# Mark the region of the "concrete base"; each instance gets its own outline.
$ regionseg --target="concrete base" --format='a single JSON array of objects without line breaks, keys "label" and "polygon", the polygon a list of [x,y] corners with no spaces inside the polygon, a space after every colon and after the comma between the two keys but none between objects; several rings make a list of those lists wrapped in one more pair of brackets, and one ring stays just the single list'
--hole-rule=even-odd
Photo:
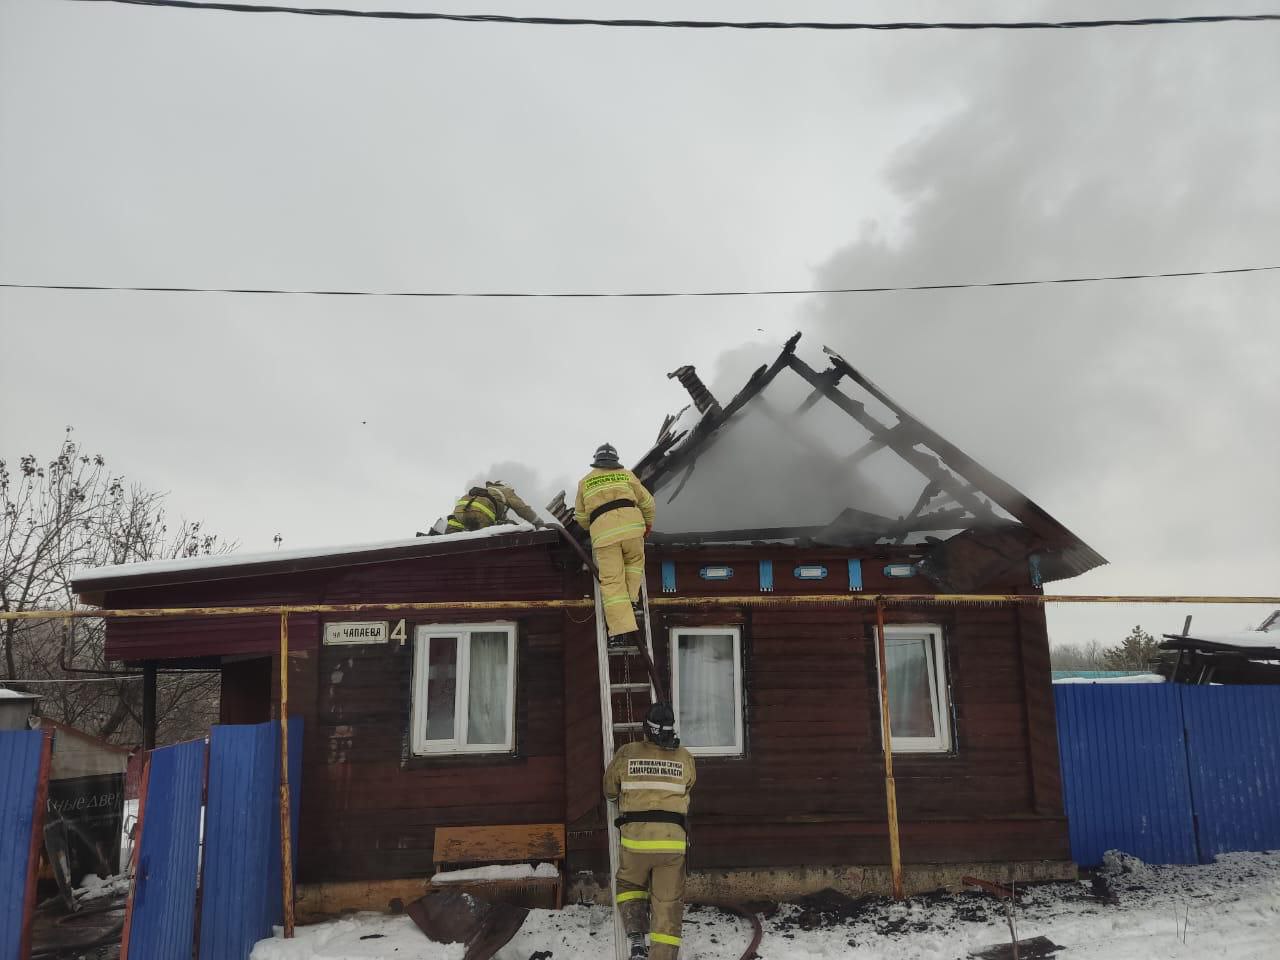
[{"label": "concrete base", "polygon": [[295,896],[295,917],[299,924],[315,923],[352,911],[367,911],[397,914],[403,912],[404,906],[426,894],[430,886],[428,877],[398,880],[363,882],[334,882],[297,885]]},{"label": "concrete base", "polygon": [[[841,866],[696,871],[688,876],[686,890],[689,901],[732,902],[759,900],[788,901],[829,888],[851,896],[892,894],[889,865]],[[1008,863],[913,864],[903,866],[904,889],[908,895],[944,890],[955,892],[964,889],[962,877],[971,876],[1004,884],[1072,880],[1077,878],[1077,866],[1071,861],[1027,861]]]},{"label": "concrete base", "polygon": [[[789,901],[830,887],[851,896],[890,894],[890,873],[888,865],[862,866],[783,867],[696,871],[689,875],[686,888],[688,901],[740,903],[755,900]],[[404,905],[424,895],[430,886],[427,877],[388,881],[303,884],[297,888],[296,911],[298,923],[311,923],[349,911],[400,912]],[[904,865],[904,885],[908,895],[944,890],[958,891],[964,888],[961,879],[967,875],[1006,884],[1072,880],[1077,878],[1077,866],[1071,861],[1026,861],[1007,863],[920,864]],[[610,903],[607,879],[584,873],[567,877],[564,903]]]}]

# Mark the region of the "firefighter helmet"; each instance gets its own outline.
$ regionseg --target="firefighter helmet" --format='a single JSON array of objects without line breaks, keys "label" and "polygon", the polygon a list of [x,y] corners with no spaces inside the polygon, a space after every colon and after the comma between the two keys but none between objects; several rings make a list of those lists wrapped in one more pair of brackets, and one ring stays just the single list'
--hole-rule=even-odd
[{"label": "firefighter helmet", "polygon": [[598,468],[615,468],[620,466],[620,462],[617,450],[610,444],[606,443],[598,447],[594,455],[592,466]]},{"label": "firefighter helmet", "polygon": [[645,737],[658,746],[668,749],[673,749],[679,746],[679,740],[676,734],[674,713],[671,705],[664,702],[658,702],[651,705],[646,715],[644,726]]}]

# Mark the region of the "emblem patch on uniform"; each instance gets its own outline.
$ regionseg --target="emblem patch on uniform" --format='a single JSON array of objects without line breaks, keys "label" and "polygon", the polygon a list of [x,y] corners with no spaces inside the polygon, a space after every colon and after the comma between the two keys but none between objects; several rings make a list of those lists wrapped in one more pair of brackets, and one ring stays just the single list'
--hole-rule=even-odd
[{"label": "emblem patch on uniform", "polygon": [[627,775],[631,777],[647,777],[656,776],[683,779],[684,775],[684,766],[683,762],[660,759],[630,759],[628,762]]}]

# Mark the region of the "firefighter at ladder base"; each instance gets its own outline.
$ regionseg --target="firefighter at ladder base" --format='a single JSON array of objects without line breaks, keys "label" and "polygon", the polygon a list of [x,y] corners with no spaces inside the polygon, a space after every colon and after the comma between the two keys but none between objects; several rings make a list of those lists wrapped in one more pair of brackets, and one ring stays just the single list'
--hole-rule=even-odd
[{"label": "firefighter at ladder base", "polygon": [[[631,960],[675,960],[681,943],[687,838],[686,819],[695,778],[694,760],[676,737],[672,706],[658,702],[649,708],[644,725],[645,741],[624,744],[617,751],[604,776],[604,791],[609,800],[618,802],[620,815],[615,822],[620,829],[619,867],[616,877],[617,905],[629,943]],[[646,926],[650,933],[650,947],[646,954],[644,939]]]},{"label": "firefighter at ladder base", "polygon": [[635,614],[639,608],[640,591],[645,572],[644,539],[652,529],[655,517],[654,499],[632,472],[622,467],[615,448],[607,443],[596,449],[590,472],[579,481],[575,503],[575,521],[590,534],[595,561],[598,565],[603,606],[610,646],[627,646],[639,641]]}]

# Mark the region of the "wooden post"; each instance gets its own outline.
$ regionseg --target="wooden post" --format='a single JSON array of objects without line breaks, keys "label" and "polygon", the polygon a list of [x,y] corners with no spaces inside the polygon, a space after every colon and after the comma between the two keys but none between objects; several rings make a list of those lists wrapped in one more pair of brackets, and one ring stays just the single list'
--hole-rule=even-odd
[{"label": "wooden post", "polygon": [[893,897],[898,900],[905,899],[900,850],[898,811],[893,766],[884,621],[883,598],[876,597],[876,624],[877,628],[876,647],[878,668],[888,826],[890,851],[891,880]]},{"label": "wooden post", "polygon": [[279,715],[281,740],[280,747],[280,789],[279,794],[283,908],[283,931],[285,939],[294,938],[294,894],[291,840],[290,791],[288,765],[288,613],[281,613],[280,627]]},{"label": "wooden post", "polygon": [[154,661],[146,661],[143,668],[143,748],[147,751],[153,750],[156,745],[157,721],[156,709],[157,699],[157,668]]}]

